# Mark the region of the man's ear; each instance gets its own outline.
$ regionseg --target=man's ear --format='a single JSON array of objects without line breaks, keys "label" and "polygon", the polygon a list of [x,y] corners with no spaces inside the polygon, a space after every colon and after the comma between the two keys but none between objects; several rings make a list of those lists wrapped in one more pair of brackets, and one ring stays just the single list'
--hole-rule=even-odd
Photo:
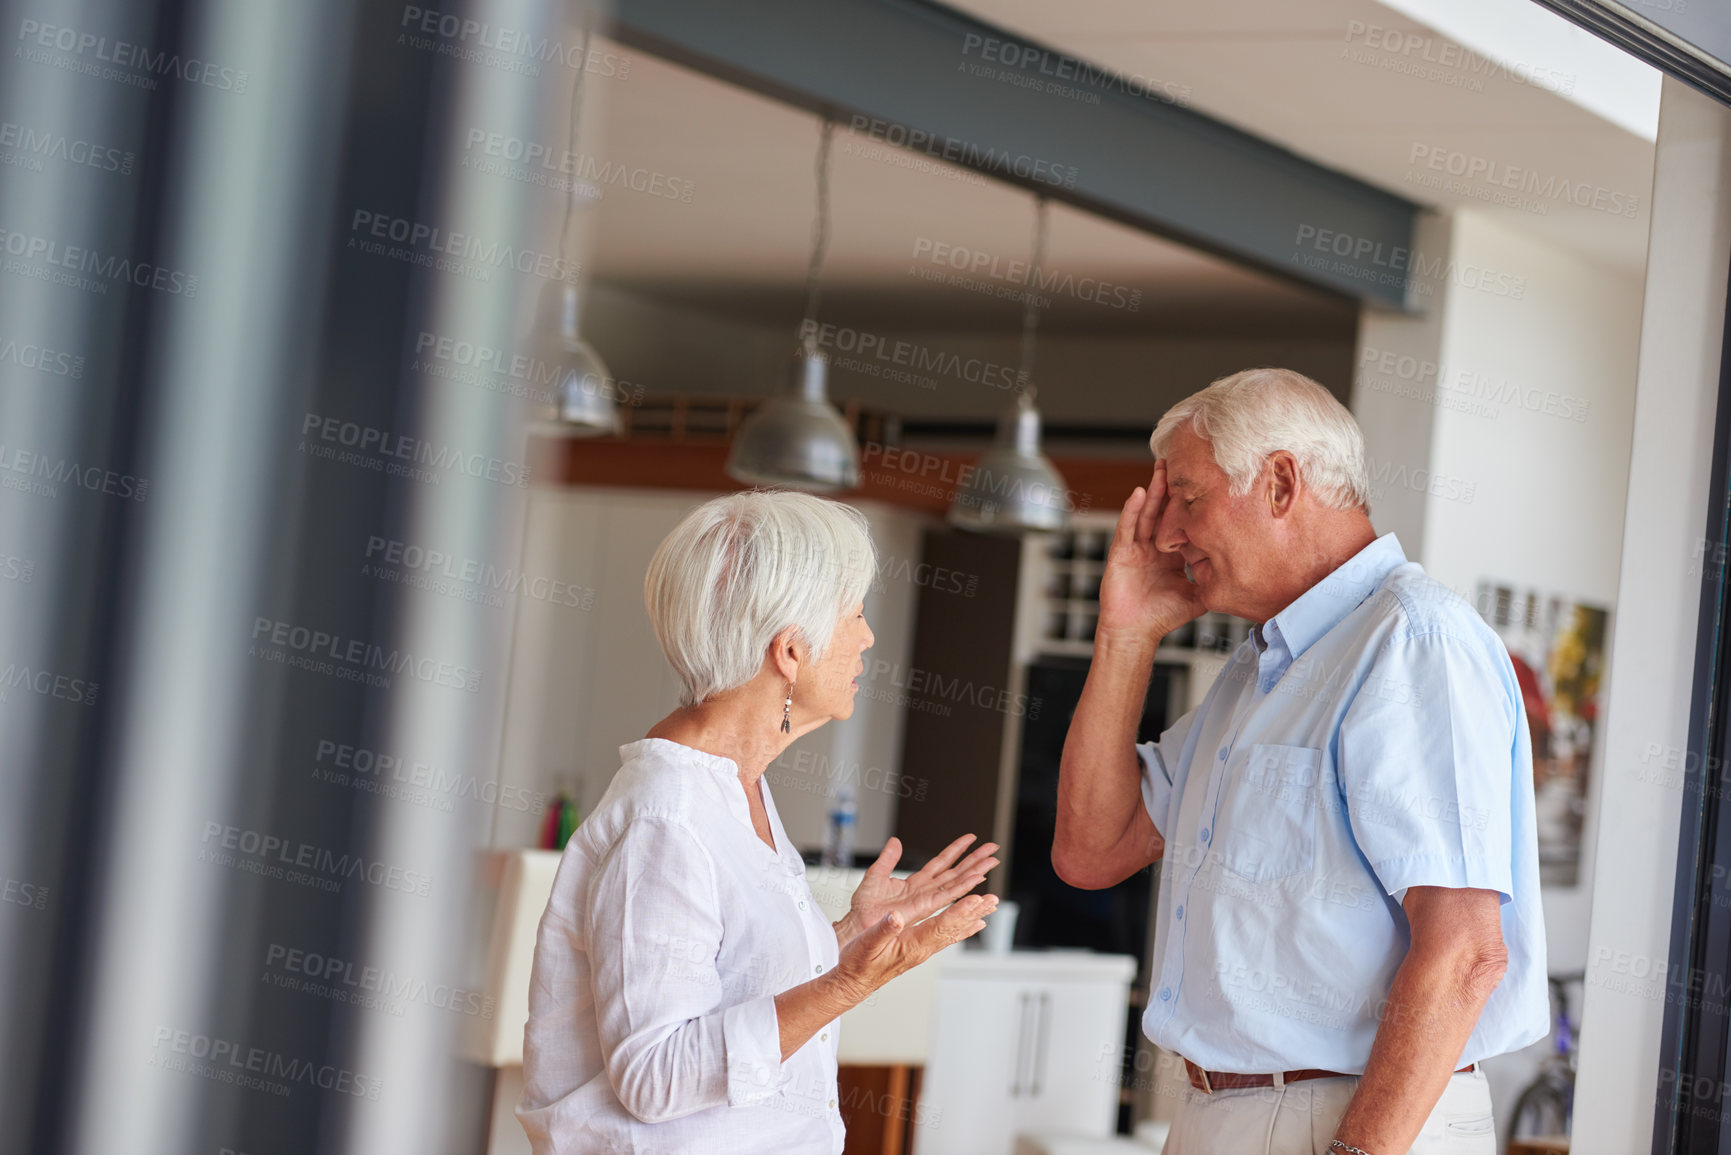
[{"label": "man's ear", "polygon": [[788,626],[776,635],[770,644],[767,661],[784,682],[797,683],[806,651],[797,626]]},{"label": "man's ear", "polygon": [[1270,514],[1277,519],[1286,517],[1292,512],[1300,491],[1301,484],[1296,460],[1291,453],[1281,450],[1271,455],[1269,459],[1269,480],[1266,488]]}]

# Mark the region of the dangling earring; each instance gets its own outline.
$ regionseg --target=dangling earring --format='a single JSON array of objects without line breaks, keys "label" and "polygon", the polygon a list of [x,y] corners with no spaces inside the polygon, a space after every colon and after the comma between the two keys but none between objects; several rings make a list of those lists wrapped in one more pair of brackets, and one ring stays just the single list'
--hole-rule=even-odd
[{"label": "dangling earring", "polygon": [[793,683],[789,683],[788,690],[788,694],[784,701],[784,717],[781,724],[781,731],[784,733],[791,733],[791,705],[792,701],[791,692],[793,688]]}]

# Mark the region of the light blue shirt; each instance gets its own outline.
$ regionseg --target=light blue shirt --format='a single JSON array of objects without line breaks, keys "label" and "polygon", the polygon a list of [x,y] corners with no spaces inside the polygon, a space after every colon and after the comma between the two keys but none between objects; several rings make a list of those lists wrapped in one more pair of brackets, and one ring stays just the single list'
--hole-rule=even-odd
[{"label": "light blue shirt", "polygon": [[1259,1074],[1307,1067],[1362,1074],[1411,932],[1400,900],[1412,885],[1498,890],[1508,964],[1456,1066],[1523,1048],[1548,1034],[1549,1012],[1529,736],[1523,702],[1506,649],[1470,605],[1407,560],[1393,534],[1382,536],[1263,625],[1237,649],[1202,703],[1152,742],[1140,745],[1144,803],[1166,842],[1145,1031],[1151,1040],[1210,1070]]}]

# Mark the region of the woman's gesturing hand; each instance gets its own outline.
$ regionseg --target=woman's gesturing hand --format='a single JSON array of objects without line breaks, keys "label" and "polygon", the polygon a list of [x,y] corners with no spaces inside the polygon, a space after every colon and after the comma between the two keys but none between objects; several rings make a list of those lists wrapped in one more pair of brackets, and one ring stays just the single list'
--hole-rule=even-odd
[{"label": "woman's gesturing hand", "polygon": [[943,949],[978,932],[985,925],[983,918],[998,906],[995,895],[963,897],[941,913],[912,925],[899,911],[892,910],[842,944],[837,965],[828,972],[775,996],[778,1031],[784,1061],[813,1037],[825,1025],[866,1000],[878,988]]},{"label": "woman's gesturing hand", "polygon": [[893,910],[843,946],[834,975],[835,981],[846,989],[848,997],[856,1003],[895,977],[921,963],[940,950],[977,933],[985,926],[984,917],[997,907],[998,899],[990,895],[963,897],[940,914],[910,926],[900,913]]},{"label": "woman's gesturing hand", "polygon": [[1160,551],[1155,540],[1170,497],[1165,460],[1156,461],[1150,486],[1134,490],[1121,511],[1102,577],[1097,638],[1158,639],[1206,610],[1195,585],[1187,578],[1181,553]]},{"label": "woman's gesturing hand", "polygon": [[958,863],[957,859],[975,838],[971,833],[955,840],[917,872],[902,880],[891,876],[903,850],[899,839],[892,836],[853,894],[849,913],[836,927],[838,942],[844,946],[864,929],[875,925],[892,912],[900,915],[905,925],[912,925],[952,903],[979,885],[999,860],[993,856],[998,847],[995,843],[982,843]]}]

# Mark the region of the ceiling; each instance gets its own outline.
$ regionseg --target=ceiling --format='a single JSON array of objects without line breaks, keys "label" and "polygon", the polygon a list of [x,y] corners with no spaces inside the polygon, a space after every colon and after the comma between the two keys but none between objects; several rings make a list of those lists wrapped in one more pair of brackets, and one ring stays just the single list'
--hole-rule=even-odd
[{"label": "ceiling", "polygon": [[[748,320],[794,326],[802,314],[816,200],[814,169],[821,127],[817,116],[653,57],[636,57],[628,81],[605,91],[605,112],[586,118],[584,141],[599,133],[608,161],[664,173],[690,202],[608,186],[588,214],[588,254],[594,275],[612,284],[648,291],[664,299]],[[1025,191],[957,167],[906,153],[837,126],[831,152],[831,232],[823,272],[823,303],[850,324],[932,330],[1011,329],[1020,325],[1022,304],[997,290],[1009,285],[1010,265],[1031,258],[1035,199]],[[1268,331],[1281,333],[1350,332],[1358,308],[1351,302],[1056,203],[1049,206],[1046,270],[1073,278],[1071,292],[1053,294],[1041,325],[1066,331],[1136,333]],[[967,285],[933,283],[920,275],[948,276],[957,262],[973,270]]]},{"label": "ceiling", "polygon": [[[1182,92],[1190,107],[1424,205],[1481,211],[1635,277],[1644,271],[1654,144],[1560,95],[1591,79],[1553,65],[1538,48],[1509,68],[1480,69],[1458,63],[1459,46],[1377,0],[1214,0],[1207,4],[1154,4],[1141,0],[1101,0],[1055,5],[1038,0],[955,0],[955,6],[982,20],[1115,70],[1164,82],[1163,90]],[[1528,196],[1529,205],[1502,206],[1487,199],[1506,191],[1493,181],[1523,182],[1529,172],[1537,188],[1605,190],[1600,204],[1639,202],[1632,216],[1574,205],[1562,196]],[[1530,0],[1495,0],[1525,23],[1537,18],[1569,36],[1577,30]],[[1484,174],[1450,188],[1423,181],[1449,182],[1448,165],[1475,162]],[[1443,172],[1427,167],[1431,157],[1441,158]]]},{"label": "ceiling", "polygon": [[[1039,0],[959,0],[974,17],[1114,69],[1152,79],[1197,110],[1423,204],[1484,212],[1637,278],[1644,268],[1653,143],[1541,87],[1495,76],[1416,77],[1411,70],[1448,44],[1376,0],[1214,0],[1208,5],[1149,4],[1144,0],[1101,0],[1055,5]],[[616,165],[662,174],[659,193],[608,184],[582,220],[590,272],[612,287],[750,325],[794,328],[802,314],[815,199],[814,161],[820,126],[812,114],[635,51],[628,80],[591,88],[582,128],[585,149]],[[1015,332],[1022,313],[1003,272],[1032,251],[1033,199],[1025,191],[863,138],[837,127],[831,165],[833,224],[823,275],[823,317],[846,324],[894,331]],[[1041,331],[1104,335],[1354,339],[1358,303],[1054,203],[1050,209],[1047,268],[1088,284],[1051,297]],[[1449,189],[1415,183],[1415,178],[1448,179],[1413,161],[1426,150],[1455,164],[1454,154],[1606,191],[1638,206],[1628,217],[1539,196],[1520,208],[1487,203],[1496,187],[1483,180]],[[1365,42],[1371,25],[1425,46],[1415,52],[1384,52]],[[958,285],[941,256],[990,269]],[[1106,300],[1084,299],[1095,281],[1113,287]]]}]

